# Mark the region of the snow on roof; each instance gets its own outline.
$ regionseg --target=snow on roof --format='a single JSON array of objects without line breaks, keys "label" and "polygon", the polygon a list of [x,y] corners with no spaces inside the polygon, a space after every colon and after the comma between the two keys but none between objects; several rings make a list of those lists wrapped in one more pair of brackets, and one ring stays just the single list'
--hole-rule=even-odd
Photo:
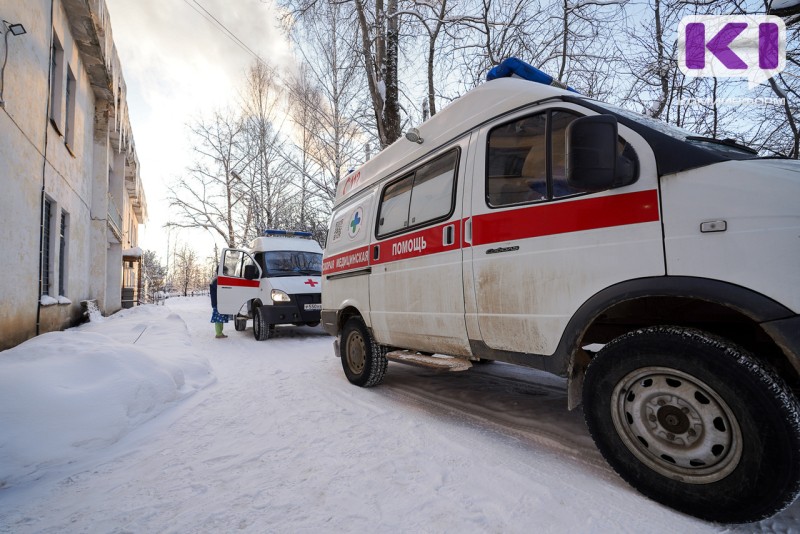
[{"label": "snow on roof", "polygon": [[517,78],[499,78],[482,84],[459,98],[418,127],[419,133],[424,142],[420,144],[401,138],[339,182],[335,204],[339,204],[355,192],[364,189],[387,175],[408,165],[435,149],[459,137],[485,122],[524,106],[544,99],[562,96],[576,97],[574,92]]},{"label": "snow on roof", "polygon": [[143,251],[139,246],[131,248],[126,249],[125,248],[121,254],[125,257],[142,257],[143,255]]}]

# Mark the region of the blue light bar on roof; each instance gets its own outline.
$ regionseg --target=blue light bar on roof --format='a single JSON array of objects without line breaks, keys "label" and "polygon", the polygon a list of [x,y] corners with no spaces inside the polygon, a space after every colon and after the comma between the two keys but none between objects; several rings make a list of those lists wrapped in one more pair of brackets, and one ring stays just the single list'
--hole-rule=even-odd
[{"label": "blue light bar on roof", "polygon": [[531,81],[565,89],[578,93],[574,89],[562,83],[540,70],[514,57],[511,57],[504,60],[498,65],[492,68],[487,75],[487,81],[499,78],[516,76]]},{"label": "blue light bar on roof", "polygon": [[312,233],[305,231],[292,231],[273,229],[267,229],[262,233],[266,236],[276,236],[299,237],[312,237]]}]

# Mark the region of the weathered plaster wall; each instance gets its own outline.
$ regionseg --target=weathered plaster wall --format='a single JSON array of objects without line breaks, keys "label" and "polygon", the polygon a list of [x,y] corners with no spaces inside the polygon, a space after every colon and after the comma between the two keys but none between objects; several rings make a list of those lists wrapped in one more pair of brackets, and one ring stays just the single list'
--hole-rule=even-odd
[{"label": "weathered plaster wall", "polygon": [[[125,85],[111,34],[110,24],[103,0],[6,0],[0,4],[0,19],[23,24],[28,32],[21,36],[9,36],[8,60],[4,78],[4,107],[0,109],[0,223],[0,268],[5,275],[0,279],[0,351],[37,334],[74,325],[81,317],[80,301],[95,298],[106,315],[120,309],[122,277],[122,221],[118,232],[109,230],[109,192],[120,214],[131,204],[144,205],[144,193],[139,188],[126,189],[126,174],[139,184],[138,171],[125,102]],[[75,103],[71,134],[66,135],[67,108],[63,92],[57,103],[56,121],[50,121],[47,106],[50,94],[50,50],[53,31],[63,48],[64,61],[75,78]],[[50,297],[66,296],[57,303],[40,307],[40,238],[44,196],[51,202],[53,223],[50,238]],[[59,224],[62,212],[68,213],[64,291],[60,291],[58,267],[60,256]],[[56,83],[66,89],[68,68],[64,67]]]},{"label": "weathered plaster wall", "polygon": [[8,37],[8,58],[4,79],[4,108],[0,110],[0,218],[0,242],[4,251],[0,256],[0,268],[4,274],[4,281],[0,286],[0,349],[15,344],[34,335],[36,330],[36,305],[39,295],[39,235],[46,108],[47,102],[47,76],[49,56],[50,1],[4,2],[0,18],[25,24],[27,35]]}]

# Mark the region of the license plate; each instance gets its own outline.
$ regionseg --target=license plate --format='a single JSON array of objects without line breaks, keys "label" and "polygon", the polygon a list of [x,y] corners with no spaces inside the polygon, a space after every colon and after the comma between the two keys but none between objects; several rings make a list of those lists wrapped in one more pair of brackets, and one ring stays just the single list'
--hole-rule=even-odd
[{"label": "license plate", "polygon": [[322,308],[322,304],[320,303],[316,303],[318,304],[305,304],[304,306],[304,310],[306,311],[321,310]]}]

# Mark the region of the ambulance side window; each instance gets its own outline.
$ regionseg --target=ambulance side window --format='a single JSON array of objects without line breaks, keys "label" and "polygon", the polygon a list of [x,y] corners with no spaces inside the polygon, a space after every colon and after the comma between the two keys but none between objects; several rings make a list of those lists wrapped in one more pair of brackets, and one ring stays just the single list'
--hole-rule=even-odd
[{"label": "ambulance side window", "polygon": [[[566,131],[569,124],[582,115],[570,111],[553,109],[494,127],[489,133],[487,155],[486,198],[489,207],[499,207],[557,199],[585,193],[585,191],[570,186],[566,177]],[[629,143],[619,136],[618,141],[618,151],[633,167],[634,175],[638,175],[638,158]]]},{"label": "ambulance side window", "polygon": [[547,198],[547,168],[546,153],[547,113],[540,113],[495,128],[489,133],[487,164],[487,201],[492,206],[501,206],[543,200]]},{"label": "ambulance side window", "polygon": [[408,212],[411,196],[411,191],[414,175],[410,174],[391,184],[384,190],[381,202],[379,216],[378,235],[385,235],[396,231],[408,226]]},{"label": "ambulance side window", "polygon": [[453,150],[424,164],[409,174],[391,183],[383,190],[379,211],[377,235],[381,237],[412,227],[419,226],[429,222],[445,218],[452,212],[454,200],[454,187],[459,150]]},{"label": "ambulance side window", "polygon": [[409,216],[411,225],[422,223],[445,216],[450,212],[452,202],[448,202],[452,197],[457,156],[457,152],[454,151],[425,165],[416,171],[412,193]]},{"label": "ambulance side window", "polygon": [[241,264],[242,252],[237,250],[227,250],[224,255],[223,268],[223,274],[227,276],[238,277],[241,270]]}]

